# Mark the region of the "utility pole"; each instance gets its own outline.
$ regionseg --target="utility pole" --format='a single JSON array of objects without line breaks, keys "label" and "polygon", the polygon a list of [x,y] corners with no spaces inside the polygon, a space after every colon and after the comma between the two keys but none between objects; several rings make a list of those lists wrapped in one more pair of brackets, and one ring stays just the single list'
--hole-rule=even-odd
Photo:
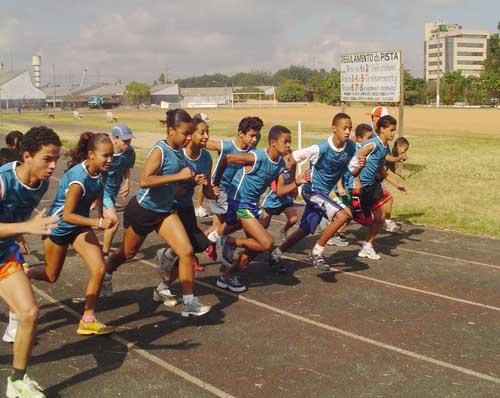
[{"label": "utility pole", "polygon": [[53,107],[55,110],[56,106],[56,81],[55,68],[55,64],[53,64]]},{"label": "utility pole", "polygon": [[440,36],[440,32],[438,29],[438,50],[437,71],[436,92],[436,107],[440,107],[440,73],[441,67],[440,69],[441,57],[441,53]]}]

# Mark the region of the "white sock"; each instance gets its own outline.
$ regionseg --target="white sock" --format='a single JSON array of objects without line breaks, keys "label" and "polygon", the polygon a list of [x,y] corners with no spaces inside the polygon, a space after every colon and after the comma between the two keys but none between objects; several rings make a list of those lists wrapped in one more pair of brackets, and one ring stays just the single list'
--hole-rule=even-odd
[{"label": "white sock", "polygon": [[315,255],[322,255],[323,253],[325,248],[317,243],[313,248],[312,250],[312,254]]},{"label": "white sock", "polygon": [[156,287],[157,291],[169,290],[169,285],[168,285],[164,282],[163,281]]},{"label": "white sock", "polygon": [[389,218],[386,218],[385,220],[385,224],[389,224],[393,221]]},{"label": "white sock", "polygon": [[104,279],[108,280],[112,279],[112,273],[110,273],[106,272],[104,278]]},{"label": "white sock", "polygon": [[183,295],[183,301],[185,305],[186,303],[186,305],[190,303],[194,298],[194,294],[189,294],[187,295]]},{"label": "white sock", "polygon": [[207,237],[212,243],[216,243],[218,239],[222,238],[221,237],[217,232],[218,231],[211,231],[207,236]]},{"label": "white sock", "polygon": [[273,250],[272,255],[273,256],[277,257],[281,257],[283,254],[283,253],[278,246],[277,248]]},{"label": "white sock", "polygon": [[368,249],[372,248],[372,244],[368,242],[364,242],[363,244],[363,248],[368,248]]},{"label": "white sock", "polygon": [[17,316],[14,312],[10,312],[9,310],[9,324],[12,320],[14,322],[18,321],[18,318]]}]

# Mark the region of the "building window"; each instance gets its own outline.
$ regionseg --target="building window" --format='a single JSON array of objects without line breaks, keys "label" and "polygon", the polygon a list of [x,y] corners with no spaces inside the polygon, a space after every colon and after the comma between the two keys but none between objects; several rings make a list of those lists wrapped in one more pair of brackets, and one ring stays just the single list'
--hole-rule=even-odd
[{"label": "building window", "polygon": [[484,47],[484,43],[457,43],[458,48],[459,47],[468,48],[482,48]]},{"label": "building window", "polygon": [[483,63],[483,61],[468,61],[458,60],[457,63],[459,65],[482,65]]},{"label": "building window", "polygon": [[[432,61],[427,64],[430,66],[437,66],[438,64],[438,61]],[[439,63],[441,65],[443,65],[443,63],[441,60]]]},{"label": "building window", "polygon": [[454,37],[464,38],[479,39],[485,39],[488,37],[485,35],[469,35],[465,34],[463,35],[459,35]]},{"label": "building window", "polygon": [[440,52],[438,53],[433,53],[428,55],[430,59],[431,58],[440,56],[444,55]]},{"label": "building window", "polygon": [[431,49],[442,48],[443,46],[443,44],[441,43],[437,44],[429,44],[428,48]]},{"label": "building window", "polygon": [[484,56],[484,52],[478,52],[462,51],[458,51],[457,54],[459,56]]}]

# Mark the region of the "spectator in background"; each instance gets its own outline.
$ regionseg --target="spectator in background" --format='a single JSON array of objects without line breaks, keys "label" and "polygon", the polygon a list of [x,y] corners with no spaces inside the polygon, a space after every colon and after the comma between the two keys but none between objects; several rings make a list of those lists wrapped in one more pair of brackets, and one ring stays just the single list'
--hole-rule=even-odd
[{"label": "spectator in background", "polygon": [[0,149],[0,165],[14,161],[21,161],[20,147],[22,143],[23,139],[23,133],[16,131],[12,131],[7,134],[5,139],[6,141],[7,147]]}]

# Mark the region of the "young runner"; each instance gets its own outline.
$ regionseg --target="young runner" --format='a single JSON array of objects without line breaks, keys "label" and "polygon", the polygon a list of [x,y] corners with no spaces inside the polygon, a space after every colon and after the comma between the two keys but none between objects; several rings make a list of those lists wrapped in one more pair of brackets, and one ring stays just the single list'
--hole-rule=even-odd
[{"label": "young runner", "polygon": [[[105,229],[113,227],[115,221],[103,216],[101,199],[103,190],[102,172],[108,170],[113,158],[113,145],[107,134],[86,132],[81,135],[76,147],[70,153],[69,168],[61,180],[49,214],[60,217],[56,228],[44,238],[45,265],[30,267],[27,271],[27,275],[32,279],[40,280],[52,283],[57,282],[67,255],[68,245],[72,246],[85,263],[89,272],[89,277],[85,293],[85,304],[83,314],[76,332],[81,335],[99,335],[111,333],[113,329],[98,321],[95,316],[96,307],[105,271],[104,261],[100,244],[93,229]],[[99,215],[95,218],[89,216],[92,203],[98,199],[97,211]]]},{"label": "young runner", "polygon": [[[311,182],[306,183],[302,190],[302,195],[307,204],[298,229],[283,243],[271,253],[270,262],[272,266],[279,264],[281,255],[306,236],[314,233],[323,216],[329,220],[329,225],[322,233],[318,241],[313,248],[307,260],[320,271],[328,271],[330,268],[323,256],[324,249],[328,241],[351,217],[349,209],[338,199],[331,199],[329,195],[344,173],[356,150],[355,145],[349,138],[352,130],[351,118],[346,113],[339,113],[332,119],[332,136],[319,144],[313,145],[307,148],[293,152],[294,159],[298,162],[309,162],[311,171]],[[362,166],[363,159],[359,158]]]},{"label": "young runner", "polygon": [[[390,152],[388,144],[394,137],[397,125],[397,121],[394,117],[387,115],[379,119],[377,126],[379,133],[366,142],[357,152],[355,157],[350,162],[349,168],[354,177],[359,176],[361,187],[360,200],[361,208],[365,217],[372,217],[372,221],[369,227],[368,235],[358,256],[375,260],[382,258],[375,251],[372,244],[381,225],[383,224],[385,215],[382,208],[389,198],[384,193],[381,183],[386,174],[384,167],[386,157]],[[358,159],[366,159],[366,164],[363,168],[357,163]]]},{"label": "young runner", "polygon": [[[276,194],[280,197],[289,194],[308,179],[308,172],[287,185],[278,177],[285,167],[285,161],[281,158],[291,151],[291,132],[285,127],[277,125],[271,128],[268,137],[269,146],[265,150],[255,149],[246,154],[228,154],[222,158],[214,181],[216,186],[227,164],[238,164],[242,166],[235,174],[228,193],[228,210],[225,223],[218,230],[219,235],[226,235],[228,231],[233,231],[241,226],[246,234],[246,238],[223,237],[222,262],[227,267],[217,279],[217,286],[228,289],[234,292],[242,292],[247,289],[239,280],[236,274],[241,268],[245,268],[251,260],[259,253],[269,251],[272,247],[275,241],[259,220],[259,200],[261,196],[272,181],[277,181]],[[235,247],[244,249],[233,264],[233,252]]]},{"label": "young runner", "polygon": [[[211,185],[210,180],[212,161],[210,154],[205,148],[209,138],[209,127],[207,122],[203,119],[201,114],[196,114],[193,118],[194,131],[188,145],[183,149],[186,163],[196,175],[204,175],[207,182],[202,188],[205,197],[215,199],[218,195],[218,188]],[[195,253],[199,253],[205,251],[211,242],[208,239],[198,226],[193,203],[193,198],[195,186],[192,182],[179,184],[176,194],[176,202],[175,206],[179,217],[185,229]],[[174,306],[177,302],[175,296],[171,293],[170,288],[171,284],[177,279],[178,273],[178,268],[173,264],[179,259],[172,248],[162,248],[157,251],[157,258],[160,264],[159,270],[161,275],[164,280],[154,291],[153,300],[160,301],[169,306]],[[200,272],[204,271],[204,267],[199,262],[195,254],[193,263],[195,271]],[[173,270],[169,273],[164,271],[169,269]]]},{"label": "young runner", "polygon": [[[236,138],[232,140],[220,141],[213,141],[209,140],[207,144],[207,149],[217,151],[218,156],[212,177],[212,184],[214,180],[215,173],[220,162],[223,157],[229,154],[243,154],[247,153],[258,144],[263,123],[261,119],[257,117],[245,117],[240,122],[238,128],[238,134]],[[212,227],[205,231],[211,243],[206,252],[207,257],[213,261],[217,260],[216,242],[220,239],[217,229],[223,224],[228,208],[227,193],[236,172],[243,167],[238,164],[229,164],[225,169],[220,181],[219,187],[220,191],[218,198],[210,201],[210,205],[213,216],[213,222]]]},{"label": "young runner", "polygon": [[32,212],[39,204],[49,185],[48,180],[55,170],[56,164],[60,154],[61,141],[54,131],[45,127],[33,127],[26,134],[21,148],[22,163],[13,162],[0,167],[0,294],[11,310],[9,321],[12,325],[8,327],[3,340],[14,342],[12,372],[8,378],[6,396],[10,398],[18,397],[41,398],[46,397],[38,384],[27,376],[26,371],[31,354],[35,335],[39,312],[30,282],[23,270],[23,260],[16,243],[16,236],[20,234],[34,234],[38,235],[49,234],[57,223],[58,217],[45,217],[45,209],[37,214],[33,219],[29,220]]},{"label": "young runner", "polygon": [[113,159],[108,171],[104,173],[104,181],[105,179],[103,198],[103,213],[105,217],[114,220],[114,226],[105,230],[103,238],[103,253],[106,260],[109,253],[113,238],[119,226],[117,213],[115,207],[118,196],[121,190],[123,195],[127,197],[129,190],[131,169],[135,166],[135,150],[131,145],[131,141],[134,136],[131,130],[125,124],[119,124],[113,127],[111,134],[111,138],[114,150]]},{"label": "young runner", "polygon": [[[187,166],[184,154],[182,149],[190,142],[193,129],[193,120],[187,112],[181,109],[168,110],[166,117],[167,131],[166,139],[157,142],[148,153],[140,178],[140,189],[127,205],[124,212],[124,225],[125,229],[122,245],[118,251],[110,254],[107,264],[107,273],[103,287],[106,291],[106,295],[112,295],[112,273],[128,259],[133,258],[139,250],[148,234],[154,231],[172,248],[179,258],[179,276],[184,305],[181,316],[199,316],[208,312],[212,307],[202,305],[198,299],[193,294],[194,275],[193,262],[193,248],[185,229],[174,207],[175,196],[178,183],[187,182],[197,185],[208,183],[204,174],[196,174]],[[170,272],[171,268],[164,271]]]}]

